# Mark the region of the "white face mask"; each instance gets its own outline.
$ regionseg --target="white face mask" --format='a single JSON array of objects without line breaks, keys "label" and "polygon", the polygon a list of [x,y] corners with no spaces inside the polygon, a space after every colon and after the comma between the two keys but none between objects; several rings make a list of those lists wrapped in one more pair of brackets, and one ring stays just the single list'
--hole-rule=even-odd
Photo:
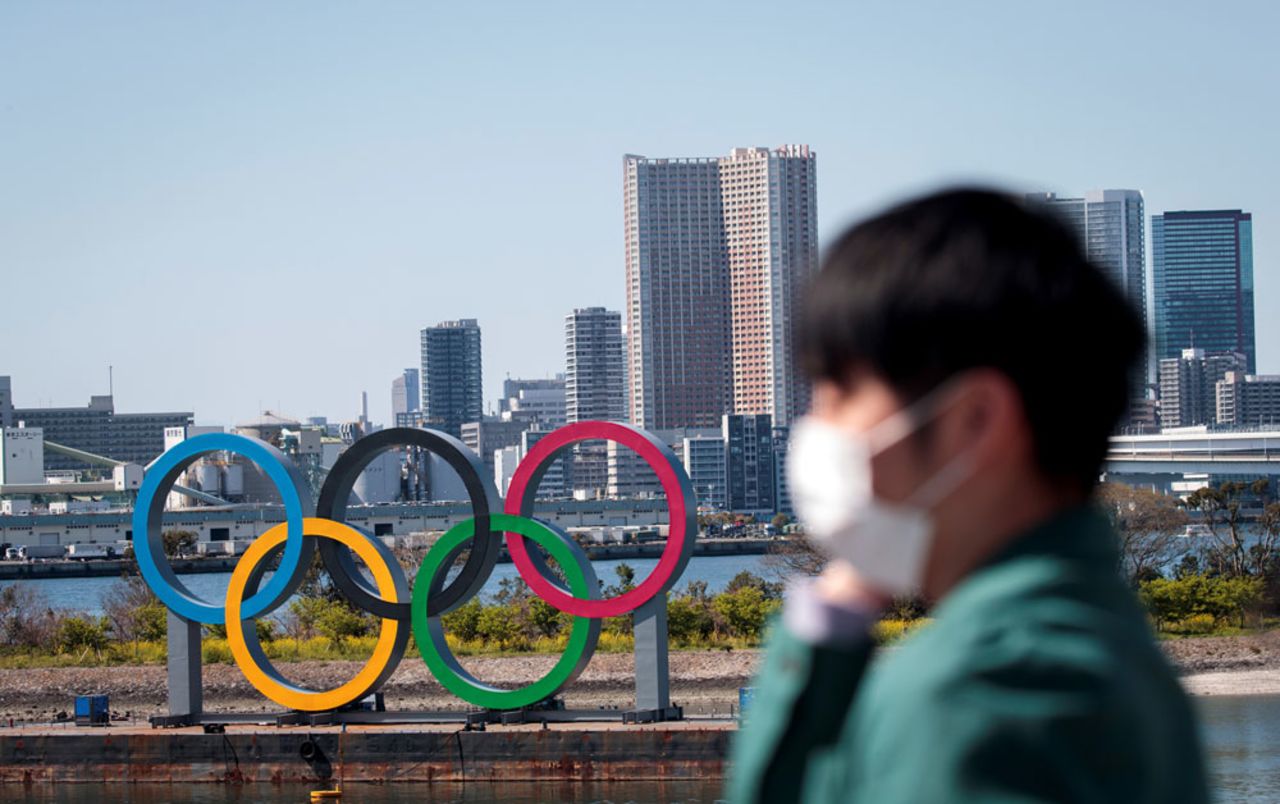
[{"label": "white face mask", "polygon": [[897,504],[878,498],[872,489],[872,457],[920,429],[936,412],[920,415],[919,410],[934,403],[937,390],[858,436],[812,416],[801,417],[793,427],[787,457],[787,479],[794,508],[809,537],[829,556],[847,561],[876,588],[895,596],[919,590],[935,533],[931,510],[972,473],[972,457],[966,453],[952,460],[905,501]]}]

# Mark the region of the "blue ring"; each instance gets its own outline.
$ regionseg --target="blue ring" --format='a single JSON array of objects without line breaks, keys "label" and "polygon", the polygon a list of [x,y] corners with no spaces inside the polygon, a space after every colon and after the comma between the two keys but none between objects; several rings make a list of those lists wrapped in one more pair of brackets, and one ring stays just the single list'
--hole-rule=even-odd
[{"label": "blue ring", "polygon": [[187,620],[207,624],[224,624],[226,613],[224,605],[212,605],[190,594],[176,577],[163,554],[162,532],[158,526],[152,534],[149,521],[152,507],[159,492],[167,496],[178,475],[200,455],[220,451],[232,452],[249,459],[265,471],[280,492],[286,515],[287,534],[280,566],[265,585],[242,604],[242,617],[253,618],[275,607],[292,592],[292,583],[303,568],[304,532],[303,518],[307,515],[295,476],[283,463],[281,454],[265,442],[244,436],[224,433],[206,433],[189,438],[167,451],[148,467],[139,491],[133,517],[132,543],[140,573],[157,596],[171,611]]}]

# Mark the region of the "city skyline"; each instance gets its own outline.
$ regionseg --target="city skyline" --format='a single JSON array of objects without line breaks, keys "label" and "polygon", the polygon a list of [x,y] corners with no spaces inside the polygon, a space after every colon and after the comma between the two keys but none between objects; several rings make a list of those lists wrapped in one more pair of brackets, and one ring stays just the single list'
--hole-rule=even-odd
[{"label": "city skyline", "polygon": [[[1263,102],[1277,74],[1268,38],[1279,12],[1265,3],[1233,16],[1202,9],[1143,10],[1085,3],[1058,9],[853,9],[813,6],[782,18],[680,6],[681,27],[627,19],[634,42],[661,31],[659,63],[642,68],[616,54],[621,11],[589,8],[571,16],[513,6],[511,31],[490,30],[478,10],[299,13],[264,7],[248,27],[231,12],[117,5],[65,13],[41,5],[0,10],[0,187],[0,260],[8,286],[41,303],[11,308],[0,331],[5,350],[0,372],[20,378],[19,406],[73,406],[108,391],[108,366],[114,366],[117,410],[193,410],[199,423],[232,423],[269,408],[297,418],[355,419],[362,389],[376,418],[390,409],[388,378],[415,361],[412,334],[436,321],[474,316],[486,330],[484,399],[496,399],[503,376],[548,377],[562,370],[562,318],[574,307],[625,309],[616,168],[622,153],[723,153],[736,146],[807,142],[824,157],[817,205],[820,242],[888,202],[946,182],[981,181],[1019,192],[1127,186],[1144,192],[1147,212],[1239,208],[1253,213],[1259,374],[1280,373],[1280,279],[1275,272],[1278,167],[1268,158],[1280,113]],[[749,42],[767,42],[784,70],[761,70],[752,81],[717,85],[715,103],[688,75],[733,65]],[[1099,94],[1088,89],[1115,79],[1107,60],[1045,60],[1034,32],[1047,30],[1079,51],[1129,53],[1126,77],[1141,92]],[[184,349],[189,339],[218,344],[215,360]]]}]

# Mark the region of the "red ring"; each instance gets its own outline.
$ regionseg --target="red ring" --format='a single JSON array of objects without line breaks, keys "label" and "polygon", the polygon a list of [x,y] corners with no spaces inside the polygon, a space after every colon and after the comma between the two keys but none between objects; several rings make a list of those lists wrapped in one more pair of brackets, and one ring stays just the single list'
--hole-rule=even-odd
[{"label": "red ring", "polygon": [[686,560],[686,550],[692,547],[686,521],[688,503],[673,457],[643,431],[621,423],[601,421],[586,421],[566,425],[542,437],[516,468],[510,483],[504,507],[506,513],[521,516],[531,516],[536,488],[529,485],[539,467],[559,449],[576,442],[589,439],[606,439],[630,448],[647,462],[657,475],[668,501],[669,511],[669,537],[658,564],[641,583],[631,590],[616,597],[597,600],[583,600],[566,593],[542,575],[533,563],[527,551],[524,538],[517,534],[506,533],[506,545],[521,577],[534,593],[556,609],[578,616],[596,618],[618,616],[630,613],[660,594],[664,594],[676,579],[676,572]]}]

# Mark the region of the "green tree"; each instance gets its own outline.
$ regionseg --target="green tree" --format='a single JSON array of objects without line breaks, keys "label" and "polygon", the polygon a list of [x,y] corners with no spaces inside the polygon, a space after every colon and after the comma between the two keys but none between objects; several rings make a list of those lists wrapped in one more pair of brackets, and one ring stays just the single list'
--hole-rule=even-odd
[{"label": "green tree", "polygon": [[617,578],[617,584],[608,589],[610,597],[629,592],[635,588],[635,578],[636,574],[634,568],[627,563],[623,562],[618,564],[615,568],[615,574]]},{"label": "green tree", "polygon": [[725,592],[734,593],[744,588],[755,588],[759,590],[764,598],[770,600],[777,600],[782,597],[783,585],[777,582],[770,582],[759,576],[749,571],[743,570],[738,573],[731,579],[726,587]]},{"label": "green tree", "polygon": [[194,547],[197,541],[197,534],[191,531],[183,530],[169,530],[162,533],[163,550],[167,557],[172,558],[188,554]]},{"label": "green tree", "polygon": [[1270,612],[1280,611],[1280,503],[1264,501],[1264,506],[1257,520],[1257,527],[1253,529],[1247,552],[1249,564],[1255,574],[1264,579],[1263,594],[1264,608]]},{"label": "green tree", "polygon": [[1242,577],[1251,573],[1259,574],[1263,568],[1254,564],[1244,537],[1243,528],[1245,521],[1244,503],[1251,497],[1266,497],[1270,482],[1264,478],[1248,483],[1237,481],[1222,482],[1217,488],[1207,487],[1194,491],[1185,498],[1185,507],[1200,512],[1209,531],[1211,543],[1202,550],[1207,566],[1214,572],[1231,577]]}]

